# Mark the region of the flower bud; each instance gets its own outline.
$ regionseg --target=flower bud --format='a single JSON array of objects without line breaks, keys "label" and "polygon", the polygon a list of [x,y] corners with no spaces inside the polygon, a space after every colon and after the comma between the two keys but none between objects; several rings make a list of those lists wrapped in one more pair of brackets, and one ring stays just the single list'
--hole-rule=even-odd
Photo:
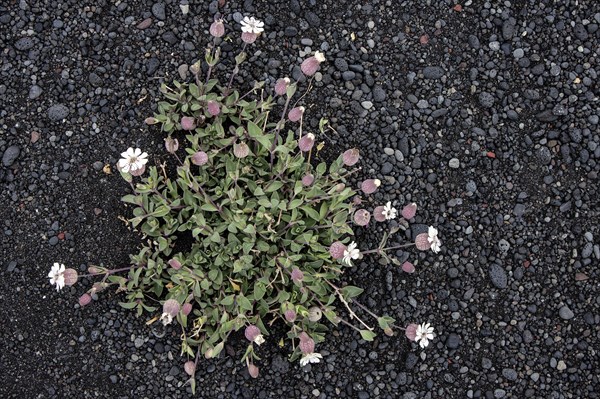
[{"label": "flower bud", "polygon": [[218,103],[218,102],[212,100],[207,102],[207,109],[210,115],[215,116],[219,115],[220,113],[220,107]]},{"label": "flower bud", "polygon": [[358,162],[359,158],[359,150],[355,148],[353,148],[345,151],[342,156],[342,160],[345,166],[352,166]]},{"label": "flower bud", "polygon": [[196,125],[195,124],[195,120],[193,117],[189,117],[185,116],[181,118],[181,128],[184,130],[190,131],[194,129],[195,129]]},{"label": "flower bud", "polygon": [[182,266],[178,259],[172,258],[174,259],[169,260],[168,263],[173,269],[177,270],[181,269]]},{"label": "flower bud", "polygon": [[241,38],[243,42],[248,43],[246,44],[251,44],[255,42],[258,36],[257,34],[250,32],[242,32]]},{"label": "flower bud", "polygon": [[366,209],[358,209],[354,214],[354,221],[357,225],[361,226],[365,226],[369,223],[371,215],[370,214]]},{"label": "flower bud", "polygon": [[234,155],[238,158],[244,158],[248,156],[250,151],[249,147],[246,143],[242,142],[243,143],[236,143],[233,145],[233,149]]},{"label": "flower bud", "polygon": [[312,56],[304,60],[301,65],[301,70],[306,76],[310,76],[314,75],[319,68],[321,62],[325,61],[324,55],[318,51]]},{"label": "flower bud", "polygon": [[292,323],[296,320],[297,314],[294,310],[290,309],[289,309],[284,312],[285,320],[291,323]]},{"label": "flower bud", "polygon": [[381,181],[378,179],[368,179],[364,181],[363,181],[361,185],[361,187],[362,191],[366,194],[370,194],[374,193],[381,184]]},{"label": "flower bud", "polygon": [[189,361],[184,364],[184,369],[187,375],[192,376],[195,374],[196,369],[196,365],[194,361]]},{"label": "flower bud", "polygon": [[347,186],[343,183],[337,183],[335,187],[335,191],[338,192],[338,193],[343,191],[346,187]]},{"label": "flower bud", "polygon": [[298,143],[299,149],[303,152],[307,152],[311,150],[314,144],[315,137],[313,133],[308,133],[308,134],[304,136],[300,139]]},{"label": "flower bud", "polygon": [[411,324],[410,324],[406,327],[405,334],[408,339],[412,341],[415,341],[416,339],[416,333],[418,326],[418,325],[413,323]]},{"label": "flower bud", "polygon": [[191,160],[192,163],[199,166],[205,165],[208,161],[208,155],[203,151],[198,151],[192,155]]},{"label": "flower bud", "polygon": [[305,107],[301,106],[297,107],[295,107],[290,110],[288,114],[288,119],[292,122],[296,122],[301,119],[305,110]]},{"label": "flower bud", "polygon": [[291,273],[291,277],[294,283],[301,283],[303,279],[304,275],[302,271],[300,269],[296,268],[294,268]]},{"label": "flower bud", "polygon": [[283,78],[281,78],[277,80],[275,87],[275,92],[276,94],[281,96],[285,94],[286,94],[288,85],[289,85],[290,81],[291,80],[287,77]]},{"label": "flower bud", "polygon": [[245,332],[245,337],[251,342],[255,342],[255,341],[261,334],[260,330],[257,326],[253,325],[250,325],[246,327]]},{"label": "flower bud", "polygon": [[192,309],[192,304],[188,303],[185,303],[182,307],[182,313],[186,316],[187,316],[191,313]]},{"label": "flower bud", "polygon": [[421,233],[423,234],[418,234],[415,239],[415,244],[417,249],[423,251],[429,250],[431,247],[431,243],[428,238],[430,236],[426,233]]},{"label": "flower bud", "polygon": [[90,292],[93,293],[97,293],[102,291],[109,286],[109,283],[103,282],[97,282],[95,283],[94,283]]},{"label": "flower bud", "polygon": [[147,117],[144,122],[148,125],[153,125],[159,122],[158,121],[156,118],[152,117]]},{"label": "flower bud", "polygon": [[98,275],[102,273],[103,273],[101,269],[102,268],[100,268],[96,266],[89,266],[87,270],[89,274],[94,275]]},{"label": "flower bud", "polygon": [[211,25],[209,29],[209,33],[215,38],[219,38],[223,36],[225,32],[224,24],[222,19],[216,19]]},{"label": "flower bud", "polygon": [[322,311],[317,307],[312,307],[309,309],[308,318],[311,322],[316,322],[320,320],[322,316]]},{"label": "flower bud", "polygon": [[299,347],[303,354],[307,354],[314,353],[315,342],[314,341],[308,334],[303,331],[298,337],[300,341],[299,346]]},{"label": "flower bud", "polygon": [[414,265],[410,262],[407,261],[403,263],[401,267],[404,272],[408,273],[412,273],[416,270],[415,269]]},{"label": "flower bud", "polygon": [[77,282],[78,278],[78,274],[76,270],[71,268],[68,268],[64,270],[64,275],[63,273],[65,285],[70,286],[72,286]]},{"label": "flower bud", "polygon": [[179,312],[180,310],[180,306],[178,302],[174,299],[168,299],[163,305],[163,313],[169,314],[171,317],[175,317]]},{"label": "flower bud", "polygon": [[248,364],[248,369],[249,375],[253,378],[257,378],[259,374],[259,368],[253,364]]},{"label": "flower bud", "polygon": [[403,208],[401,212],[402,217],[406,219],[407,220],[411,219],[415,216],[417,208],[417,205],[414,203],[410,203]]},{"label": "flower bud", "polygon": [[194,75],[198,75],[201,69],[201,65],[200,61],[197,61],[197,62],[191,65],[189,69],[190,69],[190,72]]},{"label": "flower bud", "polygon": [[79,302],[78,300],[80,306],[83,307],[89,304],[92,300],[91,296],[87,293],[85,293],[79,298]]},{"label": "flower bud", "polygon": [[393,331],[390,327],[387,327],[383,329],[384,333],[384,334],[391,337],[394,336],[394,332]]},{"label": "flower bud", "polygon": [[330,245],[329,251],[333,259],[342,259],[344,255],[344,251],[347,249],[346,245],[345,245],[339,241],[337,241]]},{"label": "flower bud", "polygon": [[172,154],[176,152],[178,150],[179,146],[178,140],[173,138],[169,136],[170,137],[165,138],[165,147],[167,151],[168,152]]},{"label": "flower bud", "polygon": [[303,176],[302,181],[302,185],[306,187],[311,185],[314,181],[314,176],[311,174],[307,174]]},{"label": "flower bud", "polygon": [[373,215],[376,221],[381,222],[383,222],[387,220],[385,215],[383,211],[384,211],[384,206],[378,206],[374,209],[373,214]]}]

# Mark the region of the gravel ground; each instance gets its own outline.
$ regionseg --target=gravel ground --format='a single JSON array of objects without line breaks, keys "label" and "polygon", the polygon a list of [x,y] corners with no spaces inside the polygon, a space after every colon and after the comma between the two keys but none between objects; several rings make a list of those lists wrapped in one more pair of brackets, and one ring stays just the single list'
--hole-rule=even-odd
[{"label": "gravel ground", "polygon": [[[372,200],[392,200],[397,207],[414,200],[420,207],[407,239],[428,224],[437,226],[444,244],[439,254],[397,253],[402,258],[410,257],[418,270],[411,276],[372,257],[358,263],[344,279],[366,288],[362,302],[405,323],[429,321],[439,336],[424,351],[404,338],[383,336],[368,344],[349,328],[336,329],[318,349],[326,361],[301,369],[287,361],[287,348],[261,348],[261,378],[252,380],[239,360],[244,343],[236,336],[219,359],[200,363],[197,398],[600,398],[599,187],[600,152],[599,109],[600,5],[596,0],[515,1],[377,0],[191,1],[186,16],[177,1],[95,1],[7,0],[0,5],[0,217],[1,221],[0,298],[4,323],[0,333],[0,397],[5,398],[181,398],[191,396],[179,354],[179,335],[172,328],[163,336],[145,325],[146,320],[118,307],[119,295],[108,292],[83,310],[75,303],[92,281],[88,280],[57,293],[45,278],[53,261],[84,270],[89,264],[124,265],[140,240],[118,219],[129,212],[119,199],[129,189],[118,175],[105,171],[129,145],[162,155],[162,136],[142,123],[152,113],[160,82],[179,79],[203,51],[211,18],[218,11],[225,16],[232,41],[223,41],[224,59],[232,60],[239,47],[238,22],[245,14],[265,20],[266,32],[253,46],[240,80],[300,77],[299,62],[314,50],[322,50],[327,58],[305,103],[310,128],[325,116],[337,130],[324,140],[332,153],[355,145],[362,149],[364,176],[378,176],[385,184]],[[361,249],[374,245],[382,228],[358,235]],[[285,332],[277,330],[271,338],[277,341]]]}]

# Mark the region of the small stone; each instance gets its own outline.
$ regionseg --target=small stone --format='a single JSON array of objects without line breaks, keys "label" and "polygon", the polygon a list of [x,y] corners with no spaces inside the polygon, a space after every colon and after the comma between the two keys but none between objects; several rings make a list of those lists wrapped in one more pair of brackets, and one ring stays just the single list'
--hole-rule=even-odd
[{"label": "small stone", "polygon": [[489,273],[492,284],[498,288],[503,289],[507,287],[507,276],[506,272],[502,267],[497,264],[492,264],[489,269]]},{"label": "small stone", "polygon": [[161,21],[166,19],[166,14],[165,5],[162,3],[155,3],[152,7],[152,13],[157,19],[161,20]]},{"label": "small stone", "polygon": [[499,248],[502,252],[508,252],[508,251],[510,248],[510,244],[507,240],[503,239],[501,239],[498,244]]},{"label": "small stone", "polygon": [[361,103],[362,107],[366,109],[367,110],[371,109],[373,107],[373,103],[370,101],[364,101],[362,102]]},{"label": "small stone", "polygon": [[450,333],[446,341],[446,346],[450,349],[456,349],[460,346],[461,342],[461,339],[459,335],[452,333]]},{"label": "small stone", "polygon": [[34,43],[32,39],[28,37],[23,37],[18,40],[15,44],[15,48],[20,51],[26,51],[30,49],[34,46]]},{"label": "small stone", "polygon": [[5,167],[9,167],[13,164],[20,154],[20,147],[15,145],[7,147],[2,157],[2,162]]},{"label": "small stone", "polygon": [[42,93],[43,92],[42,88],[37,85],[34,85],[30,87],[29,94],[29,99],[33,100],[34,99],[38,98]]},{"label": "small stone", "polygon": [[450,168],[456,169],[460,167],[460,163],[459,159],[455,158],[451,158],[453,159],[450,159],[449,164],[448,164]]},{"label": "small stone", "polygon": [[566,369],[567,368],[566,364],[563,360],[559,360],[556,367],[558,369],[556,370],[562,371]]},{"label": "small stone", "polygon": [[146,19],[142,21],[136,26],[137,28],[138,29],[143,30],[149,27],[152,23],[152,19],[150,18],[146,18]]},{"label": "small stone", "polygon": [[479,96],[479,101],[480,105],[486,108],[490,108],[493,106],[494,102],[494,98],[490,93],[486,92],[482,92]]},{"label": "small stone", "polygon": [[559,311],[559,315],[562,319],[567,320],[569,320],[573,318],[574,317],[574,313],[571,311],[569,307],[565,305],[566,306],[562,306]]},{"label": "small stone", "polygon": [[47,114],[50,120],[55,121],[59,121],[64,119],[68,116],[69,112],[69,109],[64,105],[60,104],[56,104],[52,106],[47,110]]},{"label": "small stone", "polygon": [[440,67],[438,66],[428,66],[423,69],[423,76],[427,79],[439,79],[443,76],[445,71]]}]

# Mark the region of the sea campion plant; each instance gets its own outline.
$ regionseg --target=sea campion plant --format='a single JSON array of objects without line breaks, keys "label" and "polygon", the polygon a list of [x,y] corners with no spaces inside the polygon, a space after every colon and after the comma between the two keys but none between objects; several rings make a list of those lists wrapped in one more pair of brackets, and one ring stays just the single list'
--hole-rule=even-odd
[{"label": "sea campion plant", "polygon": [[[248,345],[242,359],[252,377],[258,377],[258,346],[273,343],[271,326],[275,321],[287,325],[291,349],[290,360],[300,359],[301,366],[323,359],[314,347],[325,339],[326,321],[334,325],[343,324],[353,328],[367,341],[375,339],[375,326],[357,315],[356,308],[373,317],[377,326],[387,335],[393,335],[394,318],[375,314],[356,300],[363,289],[339,282],[344,270],[370,253],[383,256],[407,272],[414,272],[414,266],[408,262],[402,264],[387,251],[416,244],[418,249],[440,251],[440,244],[435,227],[417,237],[415,243],[386,247],[386,242],[398,227],[385,234],[378,249],[360,250],[354,236],[352,225],[369,226],[374,221],[384,223],[402,216],[397,225],[405,227],[415,215],[416,204],[407,204],[399,213],[390,201],[369,211],[363,204],[361,194],[348,185],[348,177],[358,171],[359,151],[355,148],[344,151],[332,163],[315,162],[315,140],[329,125],[322,119],[317,132],[303,132],[304,109],[294,98],[298,84],[285,77],[275,83],[273,96],[269,94],[263,81],[242,94],[231,86],[246,56],[245,47],[255,42],[264,30],[264,23],[253,18],[242,19],[243,50],[235,57],[235,68],[225,86],[211,75],[221,55],[215,39],[206,52],[207,76],[202,76],[201,62],[193,64],[194,82],[160,86],[165,101],[159,101],[156,115],[146,119],[146,124],[159,126],[165,135],[165,149],[172,161],[172,165],[147,166],[148,154],[132,147],[123,152],[117,166],[123,178],[131,184],[133,193],[123,197],[123,201],[133,206],[133,217],[128,221],[146,238],[138,254],[131,255],[131,266],[111,270],[97,266],[90,267],[89,274],[103,278],[79,299],[80,306],[88,306],[93,295],[113,285],[126,294],[122,307],[156,314],[151,321],[179,329],[182,337],[181,352],[190,358],[183,366],[194,389],[194,377],[200,354],[209,359],[218,356],[231,334],[242,330]],[[425,323],[401,328],[407,337],[424,348],[434,336],[432,327]],[[77,280],[62,265],[55,264],[48,278],[59,289]],[[312,77],[325,60],[324,54],[317,52],[302,63],[301,70],[309,77],[308,88],[312,88]],[[367,197],[383,184],[378,178],[363,181],[359,188]],[[223,21],[217,18],[208,31],[216,39],[224,35]],[[282,98],[283,110],[278,118],[272,118],[278,96]]]}]

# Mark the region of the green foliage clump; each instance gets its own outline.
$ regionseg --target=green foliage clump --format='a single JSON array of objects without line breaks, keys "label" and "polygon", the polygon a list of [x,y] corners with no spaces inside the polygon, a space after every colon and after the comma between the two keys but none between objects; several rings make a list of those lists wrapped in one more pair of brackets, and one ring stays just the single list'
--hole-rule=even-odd
[{"label": "green foliage clump", "polygon": [[[341,155],[328,166],[324,162],[314,166],[308,161],[313,150],[300,152],[296,135],[290,129],[283,139],[281,134],[285,121],[272,122],[269,117],[273,107],[273,99],[256,86],[244,96],[219,84],[214,78],[206,84],[200,82],[188,84],[175,82],[175,88],[161,87],[167,100],[159,103],[158,112],[149,122],[159,124],[168,135],[167,146],[176,157],[176,169],[149,167],[149,173],[135,187],[135,194],[125,196],[122,200],[135,206],[131,223],[149,238],[131,262],[139,267],[133,269],[126,284],[128,301],[125,306],[149,309],[150,297],[172,299],[181,305],[191,304],[191,314],[181,311],[174,315],[183,328],[182,351],[194,357],[196,347],[207,357],[218,356],[231,332],[249,326],[258,326],[262,335],[269,336],[269,325],[277,318],[289,326],[289,338],[296,339],[304,331],[317,342],[323,341],[324,318],[336,325],[339,321],[334,302],[341,297],[346,301],[363,291],[356,287],[337,288],[333,282],[339,279],[345,265],[329,253],[329,246],[353,233],[348,223],[352,208],[347,200],[356,193],[345,185],[346,170]],[[178,135],[185,130],[184,154],[172,151],[179,143]],[[251,342],[243,358],[256,356]],[[296,87],[289,85],[287,92],[288,103]],[[297,346],[291,358],[296,358],[301,354]],[[370,332],[365,331],[364,336],[372,339]],[[213,113],[208,111],[210,101]]]}]

